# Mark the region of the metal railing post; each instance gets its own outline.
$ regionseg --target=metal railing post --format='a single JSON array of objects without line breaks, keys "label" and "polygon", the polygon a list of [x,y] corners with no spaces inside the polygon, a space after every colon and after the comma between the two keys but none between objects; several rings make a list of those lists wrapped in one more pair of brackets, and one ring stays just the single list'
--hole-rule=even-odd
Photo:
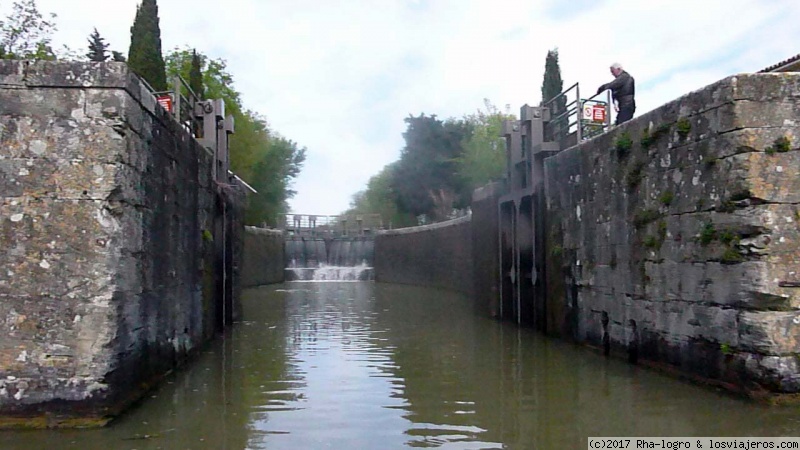
[{"label": "metal railing post", "polygon": [[577,110],[577,142],[580,143],[583,137],[583,103],[581,99],[579,87],[576,82]]},{"label": "metal railing post", "polygon": [[179,123],[182,127],[183,125],[181,114],[182,112],[181,97],[181,82],[179,76],[175,76],[173,81],[174,97],[173,101],[174,115],[177,119]]}]

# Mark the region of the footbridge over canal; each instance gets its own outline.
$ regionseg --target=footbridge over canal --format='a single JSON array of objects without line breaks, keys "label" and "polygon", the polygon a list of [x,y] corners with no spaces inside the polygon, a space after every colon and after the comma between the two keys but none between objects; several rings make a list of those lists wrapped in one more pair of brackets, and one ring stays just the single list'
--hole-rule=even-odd
[{"label": "footbridge over canal", "polygon": [[285,277],[286,281],[303,280],[373,280],[374,236],[385,228],[380,214],[350,215],[328,215],[286,214],[282,224],[285,240],[284,258],[285,264]]}]

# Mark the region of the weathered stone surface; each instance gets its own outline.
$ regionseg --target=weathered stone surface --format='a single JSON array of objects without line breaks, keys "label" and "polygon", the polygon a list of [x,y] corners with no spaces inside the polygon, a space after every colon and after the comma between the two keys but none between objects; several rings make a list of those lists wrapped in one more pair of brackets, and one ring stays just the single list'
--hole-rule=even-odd
[{"label": "weathered stone surface", "polygon": [[284,278],[285,262],[284,264],[285,240],[283,232],[279,230],[271,230],[252,227],[245,227],[241,283],[243,287],[250,287],[282,282]]},{"label": "weathered stone surface", "polygon": [[449,289],[467,293],[473,293],[472,258],[472,239],[470,217],[466,217],[432,225],[379,232],[375,238],[375,257],[374,268],[376,281],[403,284],[409,284]]},{"label": "weathered stone surface", "polygon": [[[57,426],[63,421],[100,423],[118,412],[214,334],[221,320],[216,305],[223,291],[217,289],[222,239],[213,239],[224,230],[233,239],[236,256],[241,252],[240,198],[219,192],[211,178],[212,158],[156,105],[152,96],[124,64],[71,63],[0,61],[0,246],[0,316],[0,386],[0,427],[4,418],[31,419],[31,424]],[[229,202],[226,219],[219,214],[222,202]],[[224,294],[229,301],[235,294],[233,290]]]},{"label": "weathered stone surface", "polygon": [[784,356],[797,354],[800,347],[800,311],[776,311],[742,312],[740,318],[739,339],[744,350],[760,354]]},{"label": "weathered stone surface", "polygon": [[[574,328],[555,323],[554,329],[569,329],[574,339],[600,346],[606,333],[614,350],[627,351],[636,341],[639,357],[676,366],[687,373],[735,384],[754,382],[773,392],[799,392],[798,362],[791,356],[800,352],[796,319],[800,312],[800,246],[797,223],[800,218],[800,160],[800,77],[796,74],[736,75],[689,94],[580,145],[565,150],[545,161],[545,185],[549,233],[556,238],[550,245],[562,249],[560,276],[548,278],[548,289],[561,296],[565,314],[556,320],[579,322]],[[634,145],[627,151],[616,150],[616,142],[626,133]],[[608,318],[608,326],[601,325],[604,313]]]}]

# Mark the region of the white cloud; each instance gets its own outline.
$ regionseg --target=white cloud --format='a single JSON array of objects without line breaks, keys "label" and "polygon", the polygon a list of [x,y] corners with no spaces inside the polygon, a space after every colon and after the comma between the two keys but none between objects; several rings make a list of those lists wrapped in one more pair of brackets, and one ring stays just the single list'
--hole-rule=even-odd
[{"label": "white cloud", "polygon": [[[558,47],[565,86],[580,81],[582,92],[592,94],[598,85],[611,80],[607,65],[618,60],[637,79],[637,115],[730,74],[755,71],[798,53],[800,5],[790,0],[733,0],[675,1],[607,0],[566,2],[462,0],[311,1],[207,0],[159,1],[164,49],[190,44],[213,57],[227,59],[246,106],[266,115],[274,130],[308,148],[306,167],[295,185],[298,195],[291,203],[295,212],[335,214],[347,208],[351,195],[363,188],[369,178],[400,155],[405,116],[424,112],[442,117],[461,116],[482,107],[484,97],[501,106],[509,103],[514,112],[524,103],[538,103],[546,50]],[[135,14],[137,0],[37,0],[42,11],[58,13],[58,41],[83,50],[86,37],[95,25],[116,50],[127,52],[130,26]]]}]

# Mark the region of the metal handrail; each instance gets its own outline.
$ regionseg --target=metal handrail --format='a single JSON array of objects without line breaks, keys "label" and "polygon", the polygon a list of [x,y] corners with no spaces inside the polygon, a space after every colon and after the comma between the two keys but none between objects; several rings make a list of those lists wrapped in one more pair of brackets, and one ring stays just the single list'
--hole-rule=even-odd
[{"label": "metal handrail", "polygon": [[560,97],[564,96],[571,90],[578,87],[578,83],[576,82],[571,86],[563,91],[559,94],[555,96],[551,99],[542,105],[543,107],[547,107],[557,99]]},{"label": "metal handrail", "polygon": [[[577,116],[580,109],[579,83],[576,82],[562,92],[541,105],[551,110],[551,114],[555,113],[552,108],[559,99],[565,98],[564,110],[549,120],[545,126],[548,134],[552,140],[558,141],[562,139],[576,123],[570,120],[573,115]],[[570,102],[569,100],[572,96],[574,90],[574,97]]]},{"label": "metal handrail", "polygon": [[[551,112],[556,101],[567,96],[571,97],[574,90],[575,99],[565,105],[564,110],[557,115],[551,118],[545,126],[548,133],[552,139],[557,141],[562,139],[574,129],[578,142],[587,137],[586,128],[592,128],[596,129],[598,125],[605,129],[610,125],[610,94],[606,93],[606,101],[600,100],[603,92],[595,94],[585,100],[580,97],[580,90],[579,83],[575,83],[558,95],[541,105],[550,108]],[[606,109],[605,120],[602,124],[586,122],[582,117],[584,106],[588,103],[597,103],[605,105]],[[596,131],[588,134],[592,135],[596,134]]]},{"label": "metal handrail", "polygon": [[331,237],[351,234],[360,235],[376,230],[385,229],[381,214],[328,215],[298,214],[283,214],[283,223],[278,226],[285,231],[300,235],[318,235]]}]

